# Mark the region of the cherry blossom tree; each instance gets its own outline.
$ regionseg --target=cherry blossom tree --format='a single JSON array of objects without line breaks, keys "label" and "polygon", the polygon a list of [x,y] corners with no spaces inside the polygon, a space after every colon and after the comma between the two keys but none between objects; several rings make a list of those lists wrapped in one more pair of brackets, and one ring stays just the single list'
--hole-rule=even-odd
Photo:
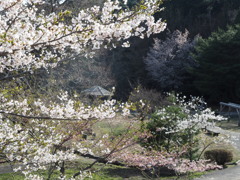
[{"label": "cherry blossom tree", "polygon": [[[49,68],[56,67],[58,62],[77,54],[83,54],[86,56],[93,56],[95,51],[102,47],[108,49],[114,48],[118,45],[125,47],[129,47],[128,39],[135,36],[142,38],[148,37],[152,34],[159,33],[165,29],[166,25],[161,19],[155,21],[153,14],[157,11],[162,11],[159,8],[161,1],[157,0],[147,0],[132,9],[121,6],[118,0],[114,1],[106,0],[102,6],[95,6],[81,10],[76,14],[66,10],[58,12],[46,13],[42,7],[46,5],[46,1],[40,0],[10,0],[8,1],[0,1],[0,71],[2,79],[12,79],[22,73],[31,72],[39,68]],[[25,174],[26,179],[44,179],[39,175],[35,173],[39,170],[48,170],[48,175],[47,179],[50,179],[53,172],[58,169],[60,179],[68,179],[65,175],[65,162],[68,161],[78,160],[79,155],[86,156],[99,156],[105,159],[114,152],[119,151],[130,144],[132,138],[121,137],[112,143],[105,141],[106,137],[101,137],[95,140],[89,141],[85,141],[82,137],[83,132],[91,128],[93,124],[102,119],[113,118],[117,112],[122,112],[122,115],[129,115],[129,104],[117,104],[115,100],[107,101],[97,107],[89,107],[76,100],[70,99],[66,93],[60,93],[56,102],[49,101],[42,99],[33,99],[24,97],[18,98],[10,98],[4,91],[0,95],[0,117],[1,121],[0,128],[0,148],[1,160],[10,163],[20,162],[22,165],[13,170],[20,171]],[[86,170],[100,160],[99,159],[85,169],[74,174],[71,179],[81,179],[90,175]]]},{"label": "cherry blossom tree", "polygon": [[[59,170],[60,174],[59,173],[60,178],[65,179],[65,162],[73,161],[77,161],[81,156],[85,157],[99,157],[94,164],[100,160],[106,158],[111,154],[118,151],[128,145],[130,139],[125,138],[121,139],[117,139],[110,144],[106,142],[106,136],[96,138],[98,139],[87,140],[83,138],[83,132],[91,128],[94,123],[103,119],[112,118],[116,115],[116,111],[121,111],[123,115],[129,115],[128,104],[120,104],[117,109],[115,100],[105,102],[97,107],[85,107],[75,100],[69,99],[68,94],[60,94],[59,99],[60,103],[48,102],[48,105],[39,99],[30,104],[26,99],[22,102],[13,100],[9,100],[3,96],[1,96],[1,105],[0,110],[1,114],[0,139],[0,158],[2,162],[7,162],[11,164],[17,162],[22,164],[13,171],[21,171],[25,175],[27,179],[34,179],[36,178],[43,179],[35,173],[39,170],[48,170],[48,175],[47,179],[50,179],[52,174],[55,170]],[[78,172],[72,176],[78,178],[80,174],[83,178],[90,175],[87,173],[83,174]]]},{"label": "cherry blossom tree", "polygon": [[191,52],[193,51],[194,46],[196,43],[196,37],[194,40],[190,40],[188,30],[184,33],[181,32],[177,30],[170,34],[169,34],[167,39],[163,41],[159,39],[155,39],[152,49],[151,47],[147,56],[144,60],[149,77],[155,82],[156,82],[162,91],[182,90],[185,82],[189,79],[188,69],[196,66],[196,64],[191,56]]}]

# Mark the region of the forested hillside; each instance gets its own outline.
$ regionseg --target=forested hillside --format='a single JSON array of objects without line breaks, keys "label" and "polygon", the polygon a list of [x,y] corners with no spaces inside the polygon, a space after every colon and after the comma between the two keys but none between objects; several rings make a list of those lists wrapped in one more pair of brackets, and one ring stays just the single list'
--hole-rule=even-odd
[{"label": "forested hillside", "polygon": [[[170,37],[170,34],[177,30],[183,33],[188,31],[187,40],[188,42],[195,41],[195,46],[197,43],[196,37],[208,38],[211,34],[220,28],[224,30],[221,33],[227,30],[227,26],[240,23],[240,1],[236,0],[202,0],[198,1],[192,0],[165,0],[162,6],[165,10],[156,14],[156,18],[161,18],[167,22],[167,29],[164,33],[154,37],[163,40]],[[188,66],[183,70],[174,69],[175,72],[180,71],[184,72],[184,78],[178,76],[180,75],[173,76],[173,74],[166,74],[166,72],[161,73],[161,68],[159,71],[159,80],[154,79],[147,71],[147,67],[144,62],[154,43],[153,39],[141,40],[136,40],[132,39],[133,45],[128,49],[119,49],[109,52],[112,56],[113,67],[118,67],[112,70],[115,75],[117,85],[119,88],[119,97],[127,96],[127,91],[131,91],[131,87],[135,86],[139,83],[148,88],[158,89],[159,91],[174,90],[188,94],[203,95],[207,95],[205,92],[199,91],[199,87],[193,86],[193,83],[195,76],[187,70]],[[172,76],[175,80],[180,79],[185,79],[180,83],[185,85],[183,86],[175,86],[176,88],[166,88],[161,86],[159,82],[162,73],[168,80],[167,76]],[[190,58],[194,62],[188,62],[196,65],[192,56],[195,51],[193,47],[191,52],[181,52],[186,57],[180,57],[179,61]],[[164,48],[159,47],[159,53],[170,53],[166,51],[166,47]],[[176,61],[172,63],[175,66],[180,63]],[[177,59],[176,55],[172,52],[175,60]],[[177,50],[172,46],[172,51]],[[239,47],[234,47],[238,52]],[[237,74],[231,74],[231,76],[237,76]],[[181,51],[187,51],[189,50],[183,49]],[[215,102],[220,100],[215,100],[211,99]],[[229,99],[234,100],[233,97]],[[223,79],[223,84],[225,83]],[[234,99],[238,101],[240,100]]]},{"label": "forested hillside", "polygon": [[240,16],[239,12],[240,2],[237,0],[197,0],[199,1],[193,0],[164,0],[164,4],[163,7],[165,7],[165,11],[161,12],[159,17],[163,17],[167,20],[168,28],[172,31],[177,30],[184,31],[186,28],[190,33],[192,37],[199,34],[203,37],[208,37],[211,33],[211,32],[215,31],[219,28],[226,28],[226,25],[237,24],[235,23],[240,23]]}]

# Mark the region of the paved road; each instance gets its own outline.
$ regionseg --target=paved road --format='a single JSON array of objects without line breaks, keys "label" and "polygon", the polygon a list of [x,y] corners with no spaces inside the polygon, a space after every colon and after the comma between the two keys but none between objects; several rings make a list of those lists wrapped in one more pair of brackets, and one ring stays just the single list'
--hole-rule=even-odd
[{"label": "paved road", "polygon": [[[205,175],[199,178],[194,179],[197,180],[240,180],[240,165],[236,165],[236,166],[229,168],[221,170],[214,171]],[[217,131],[221,133],[229,136],[229,139],[233,145],[236,149],[240,150],[240,133],[230,131],[221,129],[222,128],[216,128],[215,131]]]},{"label": "paved road", "polygon": [[222,128],[218,128],[220,133],[223,134],[227,135],[229,136],[229,140],[231,141],[233,146],[240,151],[240,134],[239,132],[235,132],[221,129]]},{"label": "paved road", "polygon": [[202,177],[194,179],[197,180],[240,180],[240,167],[238,164],[237,166],[221,170],[217,170],[202,176]]}]

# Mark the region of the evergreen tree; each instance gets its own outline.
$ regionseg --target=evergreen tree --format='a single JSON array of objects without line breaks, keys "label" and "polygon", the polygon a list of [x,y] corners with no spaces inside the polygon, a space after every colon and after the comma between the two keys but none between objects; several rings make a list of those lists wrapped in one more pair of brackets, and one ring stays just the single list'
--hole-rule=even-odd
[{"label": "evergreen tree", "polygon": [[211,102],[228,101],[239,102],[240,100],[240,43],[240,25],[230,26],[226,31],[222,30],[219,30],[211,35],[208,39],[202,39],[200,38],[196,48],[195,58],[199,66],[192,71],[196,78],[194,83],[196,87],[202,94],[207,96]]}]

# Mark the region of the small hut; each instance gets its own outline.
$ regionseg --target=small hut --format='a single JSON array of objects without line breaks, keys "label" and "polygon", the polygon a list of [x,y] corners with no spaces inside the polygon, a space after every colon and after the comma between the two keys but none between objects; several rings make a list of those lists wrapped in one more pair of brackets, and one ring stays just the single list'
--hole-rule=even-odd
[{"label": "small hut", "polygon": [[106,96],[104,97],[108,96],[108,97],[113,95],[113,93],[99,86],[94,86],[90,88],[82,91],[82,93],[87,94],[85,95],[96,96],[101,96],[103,97]]}]

